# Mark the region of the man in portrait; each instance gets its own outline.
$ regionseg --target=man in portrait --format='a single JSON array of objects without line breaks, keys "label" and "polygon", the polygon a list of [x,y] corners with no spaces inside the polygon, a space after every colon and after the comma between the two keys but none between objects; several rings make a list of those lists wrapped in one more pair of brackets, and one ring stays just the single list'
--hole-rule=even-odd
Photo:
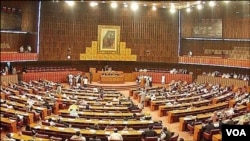
[{"label": "man in portrait", "polygon": [[115,31],[107,31],[103,38],[103,49],[115,49]]}]

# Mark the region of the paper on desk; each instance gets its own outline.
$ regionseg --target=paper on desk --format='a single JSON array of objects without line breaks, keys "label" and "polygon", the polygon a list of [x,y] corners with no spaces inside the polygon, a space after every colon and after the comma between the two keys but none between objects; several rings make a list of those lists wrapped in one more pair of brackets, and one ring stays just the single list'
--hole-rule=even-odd
[{"label": "paper on desk", "polygon": [[41,128],[41,126],[36,126],[33,128],[38,129],[36,128]]},{"label": "paper on desk", "polygon": [[66,128],[58,127],[59,130],[64,130]]}]

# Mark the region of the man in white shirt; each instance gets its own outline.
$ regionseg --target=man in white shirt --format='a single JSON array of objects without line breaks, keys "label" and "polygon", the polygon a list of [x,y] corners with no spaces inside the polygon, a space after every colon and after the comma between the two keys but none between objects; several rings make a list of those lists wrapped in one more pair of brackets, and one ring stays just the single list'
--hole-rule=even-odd
[{"label": "man in white shirt", "polygon": [[71,74],[69,74],[68,77],[68,81],[70,86],[74,85],[73,84],[73,80],[74,76]]},{"label": "man in white shirt", "polygon": [[96,92],[100,92],[99,91],[97,87],[94,87],[93,90],[93,92],[98,93]]},{"label": "man in white shirt", "polygon": [[111,133],[109,137],[108,138],[109,141],[112,140],[119,140],[123,141],[123,136],[122,138],[121,134],[119,134],[117,129],[114,129],[114,133]]},{"label": "man in white shirt", "polygon": [[76,134],[71,137],[70,139],[75,140],[82,141],[86,141],[86,138],[85,137],[81,135],[80,131],[76,131]]},{"label": "man in white shirt", "polygon": [[165,75],[163,74],[161,78],[161,82],[163,86],[165,83]]},{"label": "man in white shirt", "polygon": [[108,106],[112,106],[113,105],[111,101],[108,102],[104,105]]},{"label": "man in white shirt", "polygon": [[24,47],[22,45],[19,50],[21,54],[22,53],[24,52]]},{"label": "man in white shirt", "polygon": [[118,97],[114,97],[112,101],[116,102],[120,102],[119,101]]}]

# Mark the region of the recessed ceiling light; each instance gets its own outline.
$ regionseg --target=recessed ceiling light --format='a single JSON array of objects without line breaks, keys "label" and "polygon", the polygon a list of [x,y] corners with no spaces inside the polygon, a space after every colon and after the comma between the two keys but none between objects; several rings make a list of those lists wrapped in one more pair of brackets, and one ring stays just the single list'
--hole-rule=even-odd
[{"label": "recessed ceiling light", "polygon": [[155,11],[157,9],[156,6],[152,6],[152,10]]},{"label": "recessed ceiling light", "polygon": [[93,7],[98,5],[98,3],[96,2],[90,2],[90,6]]},{"label": "recessed ceiling light", "polygon": [[214,6],[217,4],[213,1],[210,1],[209,4],[209,6],[213,7]]},{"label": "recessed ceiling light", "polygon": [[197,9],[200,10],[202,9],[202,5],[200,3],[198,6],[197,4]]},{"label": "recessed ceiling light", "polygon": [[112,8],[117,8],[118,4],[114,2],[112,2],[111,5]]},{"label": "recessed ceiling light", "polygon": [[73,1],[64,1],[70,6],[74,6],[75,4],[75,2]]},{"label": "recessed ceiling light", "polygon": [[176,12],[176,8],[170,8],[170,13],[175,13]]},{"label": "recessed ceiling light", "polygon": [[131,8],[134,12],[135,11],[138,9],[138,4],[136,3],[132,3]]}]

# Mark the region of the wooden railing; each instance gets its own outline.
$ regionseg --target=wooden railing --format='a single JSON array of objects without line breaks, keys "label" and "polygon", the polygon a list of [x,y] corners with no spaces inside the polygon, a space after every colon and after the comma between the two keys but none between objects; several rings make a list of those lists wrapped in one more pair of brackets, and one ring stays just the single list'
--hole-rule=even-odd
[{"label": "wooden railing", "polygon": [[16,61],[14,62],[23,61],[37,61],[38,59],[38,54],[34,53],[26,53],[10,52],[1,52],[0,58],[1,60],[1,62],[9,62],[7,61],[11,62]]},{"label": "wooden railing", "polygon": [[61,71],[59,72],[39,72],[35,73],[37,72],[27,73],[23,74],[23,81],[29,82],[31,80],[45,79],[48,80],[55,82],[67,82],[67,75],[70,73],[74,75],[79,73],[83,73],[80,71]]},{"label": "wooden railing", "polygon": [[231,59],[227,59],[219,57],[200,56],[195,56],[191,57],[185,56],[180,56],[179,59],[179,63],[187,64],[191,64],[206,65],[223,66],[237,67],[242,68],[250,68],[250,65],[249,60],[243,60]]},{"label": "wooden railing", "polygon": [[216,84],[218,83],[222,85],[223,86],[227,86],[238,85],[236,86],[241,87],[248,86],[249,85],[248,81],[241,80],[237,79],[227,78],[215,77],[203,75],[198,75],[197,78],[197,82],[201,83],[205,83],[210,82],[208,83]]}]

